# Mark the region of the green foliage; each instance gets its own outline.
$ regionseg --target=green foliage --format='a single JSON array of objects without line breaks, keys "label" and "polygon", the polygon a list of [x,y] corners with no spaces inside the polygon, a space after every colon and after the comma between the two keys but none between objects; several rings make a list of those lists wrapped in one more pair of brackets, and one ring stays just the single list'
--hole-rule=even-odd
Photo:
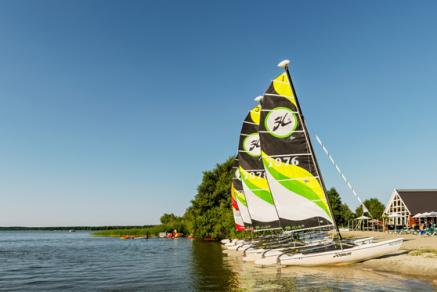
[{"label": "green foliage", "polygon": [[[369,211],[374,219],[382,220],[382,215],[385,208],[384,204],[383,204],[376,198],[372,198],[370,199],[366,199],[363,203]],[[360,206],[356,208],[356,212],[354,213],[358,216],[361,216],[363,212],[361,204]]]},{"label": "green foliage", "polygon": [[355,218],[355,214],[350,210],[349,206],[345,203],[341,204],[341,210],[340,223],[337,223],[342,226],[347,226],[349,221]]},{"label": "green foliage", "polygon": [[196,197],[191,201],[191,205],[187,210],[184,216],[187,219],[191,220],[192,226],[192,233],[195,238],[203,238],[218,239],[230,236],[234,233],[234,223],[231,208],[231,198],[230,189],[232,178],[232,174],[233,158],[229,158],[226,162],[217,165],[213,170],[204,172],[201,184],[198,187]]},{"label": "green foliage", "polygon": [[176,220],[178,218],[172,213],[166,213],[160,217],[160,222],[163,224],[167,224]]},{"label": "green foliage", "polygon": [[172,232],[175,230],[180,233],[185,233],[183,234],[188,235],[191,231],[191,224],[185,217],[181,217],[177,216],[172,213],[167,213],[160,217],[160,219],[161,223],[166,227],[166,231],[168,232]]},{"label": "green foliage", "polygon": [[342,203],[341,198],[336,189],[335,188],[331,188],[327,193],[333,214],[336,222],[338,226],[343,226],[347,225],[348,221],[354,218],[354,214],[353,213],[345,203]]},{"label": "green foliage", "polygon": [[163,232],[166,231],[166,227],[162,225],[155,225],[157,226],[153,226],[142,228],[125,228],[106,230],[97,231],[93,233],[93,235],[98,236],[110,236],[114,237],[129,236],[134,236],[138,237],[147,236],[154,236],[158,235],[159,232]]}]

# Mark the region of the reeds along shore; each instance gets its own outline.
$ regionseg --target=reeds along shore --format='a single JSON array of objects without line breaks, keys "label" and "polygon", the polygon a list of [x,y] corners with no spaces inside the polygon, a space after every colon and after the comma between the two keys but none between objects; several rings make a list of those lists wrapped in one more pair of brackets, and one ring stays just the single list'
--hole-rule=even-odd
[{"label": "reeds along shore", "polygon": [[167,227],[159,225],[155,226],[146,228],[130,228],[122,229],[104,230],[93,232],[93,235],[98,236],[119,237],[127,236],[138,237],[142,237],[146,236],[151,237],[155,237],[161,232],[165,232]]}]

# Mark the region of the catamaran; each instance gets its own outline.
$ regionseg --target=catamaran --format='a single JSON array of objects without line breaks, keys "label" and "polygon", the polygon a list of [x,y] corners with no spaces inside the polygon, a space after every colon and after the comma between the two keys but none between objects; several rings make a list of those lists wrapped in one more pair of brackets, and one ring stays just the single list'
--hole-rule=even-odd
[{"label": "catamaran", "polygon": [[[278,221],[278,217],[271,196],[266,180],[263,174],[264,170],[261,159],[258,130],[261,107],[258,105],[249,111],[243,123],[240,138],[238,154],[234,164],[234,173],[231,190],[233,206],[233,211],[238,207],[243,220],[249,231],[253,231],[257,236],[244,240],[234,240],[224,241],[225,247],[230,250],[234,250],[242,252],[256,244],[266,244],[276,241],[277,235],[270,234],[266,235],[261,235],[266,232],[274,233],[276,231],[281,231]],[[237,217],[234,216],[237,231],[242,231],[242,228],[237,228],[238,216],[235,212]]]},{"label": "catamaran", "polygon": [[[270,252],[284,251],[288,248],[295,248],[320,242],[320,233],[309,236],[308,233],[298,238],[293,234],[284,234],[280,222],[277,210],[266,179],[264,166],[261,157],[261,149],[259,135],[259,130],[260,114],[262,110],[259,104],[248,113],[243,123],[240,136],[238,160],[235,160],[235,166],[239,162],[239,167],[235,171],[231,190],[233,201],[233,207],[237,231],[243,230],[238,222],[242,222],[235,211],[240,206],[240,210],[247,209],[243,214],[250,217],[251,228],[254,232],[255,236],[249,240],[235,240],[226,242],[225,247],[230,250],[234,250],[242,253],[246,255],[245,260],[255,260],[263,254]],[[260,97],[255,100],[260,101]]]},{"label": "catamaran", "polygon": [[398,250],[403,242],[402,238],[379,242],[375,242],[370,238],[351,241],[342,239],[334,218],[321,174],[302,112],[291,78],[288,67],[290,61],[284,60],[278,66],[286,70],[273,80],[261,100],[261,108],[259,132],[261,155],[266,177],[282,228],[288,232],[332,228],[337,234],[336,240],[311,247],[305,247],[298,250],[281,252],[276,251],[274,256],[257,259],[255,263],[261,265],[266,265],[279,263],[283,265],[321,265],[345,263],[365,260],[383,255]]}]

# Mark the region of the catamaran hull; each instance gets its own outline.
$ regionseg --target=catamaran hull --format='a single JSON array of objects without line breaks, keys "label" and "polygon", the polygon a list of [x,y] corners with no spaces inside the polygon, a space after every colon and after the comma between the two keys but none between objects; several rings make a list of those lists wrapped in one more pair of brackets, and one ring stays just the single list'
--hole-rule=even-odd
[{"label": "catamaran hull", "polygon": [[245,243],[244,240],[233,240],[223,245],[225,248],[230,249],[235,249],[239,246]]},{"label": "catamaran hull", "polygon": [[402,238],[375,243],[365,244],[342,250],[336,250],[324,252],[308,254],[301,254],[289,255],[285,254],[278,257],[278,260],[281,265],[289,266],[310,266],[331,265],[344,264],[363,261],[382,256],[399,250],[403,242]]},{"label": "catamaran hull", "polygon": [[263,266],[264,265],[272,265],[277,263],[277,257],[283,253],[284,248],[278,248],[280,249],[275,249],[269,250],[255,254],[248,255],[247,258],[243,258],[243,260],[248,261],[253,261],[257,265]]}]

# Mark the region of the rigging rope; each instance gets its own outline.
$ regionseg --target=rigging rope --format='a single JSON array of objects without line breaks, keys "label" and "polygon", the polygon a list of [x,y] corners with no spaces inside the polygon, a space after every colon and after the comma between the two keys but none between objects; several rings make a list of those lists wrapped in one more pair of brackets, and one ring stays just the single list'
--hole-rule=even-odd
[{"label": "rigging rope", "polygon": [[333,158],[325,146],[322,142],[318,135],[316,135],[316,139],[319,144],[322,148],[325,153],[328,157],[332,164],[333,164],[337,171],[348,187],[352,192],[352,193],[355,197],[360,203],[363,209],[363,214],[366,212],[373,218],[372,214],[370,212],[364,204],[360,198],[352,185],[348,180],[344,174],[342,172],[338,165]]}]

